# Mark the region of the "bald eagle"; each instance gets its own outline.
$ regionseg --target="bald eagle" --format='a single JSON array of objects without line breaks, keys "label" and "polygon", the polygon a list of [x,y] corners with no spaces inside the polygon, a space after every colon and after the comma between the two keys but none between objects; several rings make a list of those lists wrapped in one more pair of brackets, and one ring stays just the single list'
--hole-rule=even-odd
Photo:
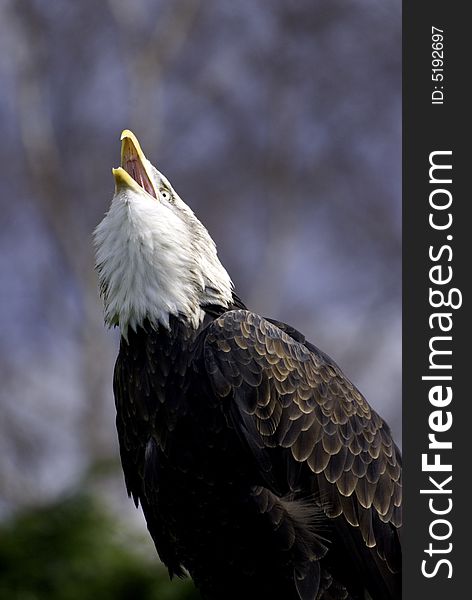
[{"label": "bald eagle", "polygon": [[219,600],[266,598],[289,600],[343,599],[384,600],[400,598],[401,457],[387,425],[333,361],[291,326],[253,313],[235,293],[230,277],[220,261],[211,236],[167,180],[146,158],[135,136],[128,129],[122,133],[121,166],[114,170],[115,191],[111,207],[95,230],[96,264],[107,325],[120,327],[120,346],[113,381],[121,459],[128,493],[142,508],[152,540],[171,577],[190,574],[204,598]]}]

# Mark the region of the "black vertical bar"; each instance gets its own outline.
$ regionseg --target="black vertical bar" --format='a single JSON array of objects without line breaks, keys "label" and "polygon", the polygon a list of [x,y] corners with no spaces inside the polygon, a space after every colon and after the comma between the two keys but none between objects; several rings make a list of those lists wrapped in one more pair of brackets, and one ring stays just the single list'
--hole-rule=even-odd
[{"label": "black vertical bar", "polygon": [[[472,249],[471,213],[472,195],[468,188],[472,169],[468,167],[472,129],[466,89],[470,83],[470,23],[466,16],[467,3],[431,0],[427,2],[404,1],[403,6],[403,198],[404,220],[403,389],[404,411],[403,433],[404,479],[405,485],[403,543],[403,598],[410,599],[440,600],[472,596],[470,581],[472,575],[470,539],[472,535],[472,474],[471,385],[472,367],[469,337],[472,333],[470,314],[470,288]],[[451,466],[452,471],[431,471],[435,467],[421,465],[424,453],[429,466],[437,460],[443,469]],[[452,443],[452,448],[428,448],[433,433],[437,442]],[[432,162],[453,168],[438,168],[429,173]],[[433,349],[453,353],[431,354]],[[448,403],[448,387],[453,399]],[[441,292],[445,302],[441,307]]]}]

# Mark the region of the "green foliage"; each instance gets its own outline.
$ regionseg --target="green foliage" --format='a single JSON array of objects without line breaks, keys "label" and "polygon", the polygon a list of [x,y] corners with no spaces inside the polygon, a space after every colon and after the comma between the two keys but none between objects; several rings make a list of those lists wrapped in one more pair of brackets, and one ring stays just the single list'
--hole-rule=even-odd
[{"label": "green foliage", "polygon": [[36,509],[22,515],[0,527],[0,600],[21,600],[196,600],[200,598],[190,580],[169,582],[167,572],[158,564],[157,557],[147,560],[140,555],[136,548],[129,549],[124,534],[118,539],[117,531],[119,527],[97,504],[88,497],[81,496],[67,499],[46,508]]}]

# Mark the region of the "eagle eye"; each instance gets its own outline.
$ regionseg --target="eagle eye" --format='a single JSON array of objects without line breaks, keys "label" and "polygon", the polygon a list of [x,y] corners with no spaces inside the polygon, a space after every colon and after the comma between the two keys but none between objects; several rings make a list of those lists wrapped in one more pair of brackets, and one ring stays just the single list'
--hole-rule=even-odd
[{"label": "eagle eye", "polygon": [[166,188],[161,188],[159,191],[162,198],[167,201],[171,201],[172,200],[172,196],[169,190],[165,189]]}]

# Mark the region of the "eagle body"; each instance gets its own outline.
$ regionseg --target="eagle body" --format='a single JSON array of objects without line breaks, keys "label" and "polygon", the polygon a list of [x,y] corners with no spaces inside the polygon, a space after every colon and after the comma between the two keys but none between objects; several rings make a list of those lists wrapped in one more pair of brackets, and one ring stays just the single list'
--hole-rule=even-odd
[{"label": "eagle body", "polygon": [[277,497],[268,489],[265,478],[253,463],[251,449],[246,446],[233,422],[232,407],[212,390],[212,378],[206,375],[205,347],[211,344],[211,331],[217,327],[209,316],[197,331],[190,331],[177,320],[173,320],[170,331],[157,332],[144,328],[130,335],[128,343],[123,341],[115,368],[114,387],[121,455],[128,491],[142,507],[158,552],[172,574],[183,575],[183,568],[187,569],[205,598],[250,598],[268,594],[275,597],[283,591],[283,599],[299,599],[294,583],[294,572],[298,560],[308,560],[313,550],[301,546],[316,536],[303,529],[312,525],[308,510],[293,517],[300,520],[300,539],[296,539],[289,515],[278,514]]},{"label": "eagle body", "polygon": [[141,507],[158,553],[172,576],[190,573],[205,600],[268,598],[288,600],[393,600],[401,597],[401,457],[388,427],[333,361],[292,327],[250,312],[234,292],[207,232],[158,171],[152,172],[131,132],[123,132],[122,170],[115,174],[117,189],[110,211],[96,230],[97,264],[108,324],[120,326],[122,336],[113,379],[121,459],[128,492]]}]

